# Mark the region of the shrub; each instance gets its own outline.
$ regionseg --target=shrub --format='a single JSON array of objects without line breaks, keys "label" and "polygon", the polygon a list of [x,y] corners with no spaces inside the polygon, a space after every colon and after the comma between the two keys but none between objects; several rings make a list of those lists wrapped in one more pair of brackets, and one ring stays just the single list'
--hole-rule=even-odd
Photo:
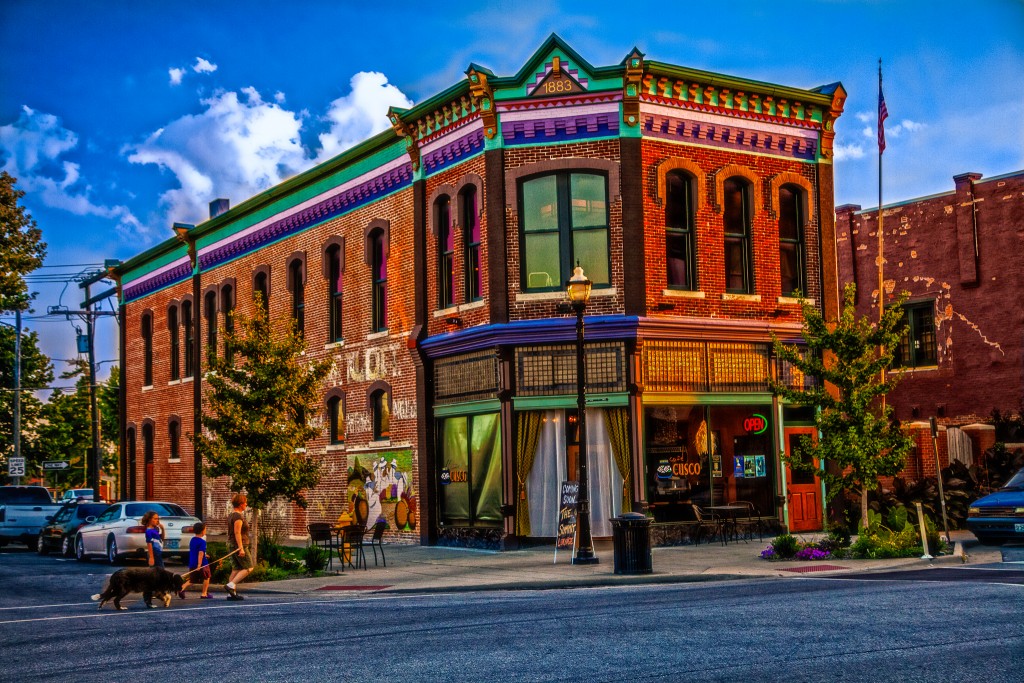
[{"label": "shrub", "polygon": [[793,558],[800,547],[798,540],[793,536],[789,534],[783,534],[776,537],[772,542],[771,546],[776,556],[780,559],[789,559]]},{"label": "shrub", "polygon": [[323,571],[327,566],[329,559],[329,551],[323,548],[316,546],[308,546],[302,552],[302,558],[307,572],[312,573]]}]

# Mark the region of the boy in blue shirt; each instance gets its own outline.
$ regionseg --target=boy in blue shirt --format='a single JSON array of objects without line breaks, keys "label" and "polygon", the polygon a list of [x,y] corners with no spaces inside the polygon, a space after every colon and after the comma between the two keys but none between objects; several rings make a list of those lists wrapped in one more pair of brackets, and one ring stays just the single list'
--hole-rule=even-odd
[{"label": "boy in blue shirt", "polygon": [[193,537],[190,542],[189,551],[189,577],[178,594],[181,599],[185,599],[185,590],[192,582],[192,576],[199,575],[203,580],[200,599],[213,599],[208,593],[208,589],[211,578],[211,572],[205,531],[206,527],[205,523],[199,522],[193,526]]}]

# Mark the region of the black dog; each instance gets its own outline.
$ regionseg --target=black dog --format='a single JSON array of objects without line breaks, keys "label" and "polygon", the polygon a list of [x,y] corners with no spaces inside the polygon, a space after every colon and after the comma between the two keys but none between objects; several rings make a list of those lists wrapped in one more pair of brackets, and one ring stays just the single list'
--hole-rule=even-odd
[{"label": "black dog", "polygon": [[152,598],[158,595],[164,602],[164,606],[169,607],[171,596],[182,589],[184,582],[182,576],[154,566],[146,568],[127,568],[119,570],[112,575],[104,591],[92,596],[92,600],[99,601],[99,608],[112,599],[116,609],[123,610],[128,608],[121,605],[121,600],[131,592],[142,592],[147,607],[153,608]]}]

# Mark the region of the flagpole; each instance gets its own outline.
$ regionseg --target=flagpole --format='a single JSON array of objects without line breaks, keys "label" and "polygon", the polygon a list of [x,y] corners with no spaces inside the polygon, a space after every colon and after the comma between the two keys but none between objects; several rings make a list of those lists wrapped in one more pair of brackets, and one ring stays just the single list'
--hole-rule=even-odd
[{"label": "flagpole", "polygon": [[884,148],[883,115],[884,101],[882,93],[882,60],[879,58],[878,75],[879,107],[878,112],[878,134],[879,138],[878,159],[878,252],[877,258],[879,289],[879,317],[880,323],[884,315],[884,266],[883,215],[882,182],[882,156]]}]

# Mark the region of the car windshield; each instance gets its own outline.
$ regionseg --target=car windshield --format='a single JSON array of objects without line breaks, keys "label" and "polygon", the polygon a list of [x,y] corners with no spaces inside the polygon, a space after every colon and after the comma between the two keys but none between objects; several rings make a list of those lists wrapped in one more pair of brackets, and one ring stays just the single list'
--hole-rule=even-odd
[{"label": "car windshield", "polygon": [[1020,490],[1024,489],[1024,469],[1020,469],[1003,487],[1003,490]]},{"label": "car windshield", "polygon": [[167,503],[133,503],[126,505],[125,517],[140,517],[149,511],[156,511],[160,516],[183,517],[188,515],[182,508],[176,505]]},{"label": "car windshield", "polygon": [[9,505],[47,505],[53,502],[47,489],[40,487],[2,487],[0,490],[0,504]]},{"label": "car windshield", "polygon": [[84,519],[91,516],[98,516],[109,507],[105,504],[85,504],[76,506],[76,516],[80,519]]}]

